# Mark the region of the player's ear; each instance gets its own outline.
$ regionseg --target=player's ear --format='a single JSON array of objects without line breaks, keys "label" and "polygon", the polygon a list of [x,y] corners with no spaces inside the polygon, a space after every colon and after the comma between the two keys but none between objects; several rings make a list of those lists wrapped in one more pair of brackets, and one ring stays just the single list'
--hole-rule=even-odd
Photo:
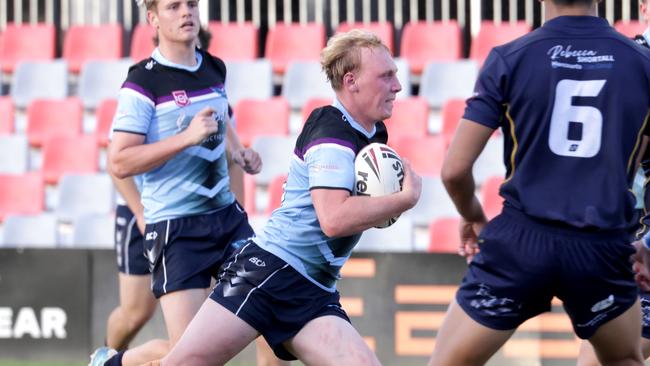
[{"label": "player's ear", "polygon": [[351,92],[355,92],[358,91],[358,87],[356,83],[356,79],[355,75],[351,72],[347,72],[343,77],[343,87],[347,89]]}]

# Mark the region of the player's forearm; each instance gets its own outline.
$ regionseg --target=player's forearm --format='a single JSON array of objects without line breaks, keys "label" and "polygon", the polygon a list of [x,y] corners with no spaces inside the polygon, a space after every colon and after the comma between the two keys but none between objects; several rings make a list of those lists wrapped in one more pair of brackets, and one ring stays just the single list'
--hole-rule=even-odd
[{"label": "player's forearm", "polygon": [[453,174],[449,174],[443,175],[443,183],[459,214],[467,221],[472,222],[485,221],[485,216],[480,203],[474,192],[475,192],[475,182],[470,170]]},{"label": "player's forearm", "polygon": [[109,160],[108,164],[111,175],[119,179],[121,179],[146,172],[156,168],[160,166],[191,145],[186,136],[182,133],[160,141],[150,144],[141,144],[124,148],[109,154]]},{"label": "player's forearm", "polygon": [[124,179],[119,179],[112,176],[113,181],[115,186],[117,190],[124,199],[127,205],[134,215],[143,215],[144,208],[142,206],[140,193],[137,188],[134,181],[133,177],[129,177]]},{"label": "player's forearm", "polygon": [[227,151],[231,155],[240,151],[245,148],[244,147],[235,130],[229,123],[227,123],[226,132]]},{"label": "player's forearm", "polygon": [[330,237],[340,237],[355,234],[376,226],[389,219],[397,216],[414,206],[417,201],[409,200],[404,191],[390,195],[377,197],[361,196],[349,196],[333,210],[327,213],[323,213],[318,217],[320,222],[321,228],[326,235]]}]

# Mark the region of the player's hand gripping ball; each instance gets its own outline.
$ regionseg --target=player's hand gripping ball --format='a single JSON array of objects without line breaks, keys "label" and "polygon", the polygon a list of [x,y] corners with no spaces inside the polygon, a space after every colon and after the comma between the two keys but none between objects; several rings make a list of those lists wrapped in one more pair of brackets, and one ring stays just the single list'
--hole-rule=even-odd
[{"label": "player's hand gripping ball", "polygon": [[[371,143],[362,149],[357,155],[355,159],[355,190],[357,195],[365,195],[374,197],[387,195],[401,191],[404,177],[404,172],[402,162],[400,156],[391,148],[385,144],[377,143]],[[400,215],[389,219],[376,227],[379,228],[386,228],[396,222]]]}]

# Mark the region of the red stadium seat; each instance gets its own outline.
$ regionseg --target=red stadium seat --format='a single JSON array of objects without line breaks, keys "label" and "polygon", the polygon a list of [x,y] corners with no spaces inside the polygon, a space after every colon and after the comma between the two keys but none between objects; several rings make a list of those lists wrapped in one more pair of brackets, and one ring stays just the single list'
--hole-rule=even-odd
[{"label": "red stadium seat", "polygon": [[289,62],[296,61],[319,61],[320,56],[320,52],[325,45],[325,29],[322,24],[310,23],[306,25],[294,24],[285,24],[279,23],[275,27],[270,29],[267,35],[267,39],[265,49],[265,57],[271,61],[274,73],[280,74],[284,74]]},{"label": "red stadium seat", "polygon": [[632,21],[626,22],[619,20],[614,23],[614,28],[619,32],[629,38],[633,38],[637,35],[642,35],[647,28],[647,24],[645,22],[637,21]]},{"label": "red stadium seat", "polygon": [[109,137],[112,124],[114,116],[116,111],[117,105],[117,99],[104,99],[99,105],[96,111],[96,115],[97,125],[95,132],[96,137],[98,145],[102,147],[107,147],[109,142]]},{"label": "red stadium seat", "polygon": [[11,134],[14,132],[14,124],[15,126],[14,118],[14,114],[15,110],[11,97],[5,96],[0,98],[0,135]]},{"label": "red stadium seat", "polygon": [[55,29],[54,25],[41,23],[34,25],[17,25],[10,22],[2,35],[2,42],[0,42],[0,57],[1,71],[7,73],[13,73],[17,63],[21,61],[40,61],[53,60],[55,57]]},{"label": "red stadium seat", "polygon": [[507,43],[530,32],[531,28],[526,22],[522,21],[516,22],[515,24],[505,23],[498,25],[490,21],[483,21],[477,36],[472,41],[470,52],[470,58],[478,62],[481,66],[493,47]]},{"label": "red stadium seat", "polygon": [[254,24],[250,22],[240,23],[226,23],[211,21],[208,25],[208,29],[211,34],[211,41],[208,50],[210,53],[226,61],[247,61],[256,59],[258,55],[258,31]]},{"label": "red stadium seat", "polygon": [[441,132],[449,145],[452,139],[458,124],[464,113],[466,103],[464,99],[449,99],[443,104],[441,113],[442,115],[442,130]]},{"label": "red stadium seat", "polygon": [[246,146],[251,146],[254,137],[261,135],[274,135],[287,136],[289,133],[289,116],[290,110],[287,101],[281,97],[277,97],[266,100],[248,99],[243,99],[238,102],[235,107],[234,114],[236,121],[237,131],[242,143]]},{"label": "red stadium seat", "polygon": [[445,140],[441,136],[411,137],[406,137],[392,139],[389,143],[401,157],[406,158],[411,162],[413,168],[418,174],[432,177],[439,176],[446,151],[446,145]]},{"label": "red stadium seat", "polygon": [[88,173],[94,173],[98,171],[98,158],[99,154],[96,140],[94,136],[63,137],[55,136],[46,141],[43,148],[43,159],[42,170],[44,181],[48,184],[57,184],[61,176],[66,173],[75,173],[79,174]]},{"label": "red stadium seat", "polygon": [[457,253],[461,242],[460,237],[459,224],[460,226],[460,218],[454,217],[456,218],[443,218],[435,220],[429,224],[429,244],[428,251],[434,253]]},{"label": "red stadium seat", "polygon": [[347,22],[339,24],[337,29],[337,33],[347,32],[353,29],[361,29],[370,31],[377,35],[384,43],[389,49],[394,54],[393,35],[393,27],[391,23],[387,22],[379,23],[381,22],[376,22],[366,23],[360,22],[350,23]]},{"label": "red stadium seat", "polygon": [[416,97],[400,99],[395,100],[393,110],[392,117],[384,121],[387,127],[389,139],[389,143],[394,140],[404,137],[425,137],[428,133],[428,122],[429,110],[428,105],[425,99]]},{"label": "red stadium seat", "polygon": [[31,172],[20,175],[8,175],[4,174],[0,175],[0,221],[4,220],[5,217],[10,214],[38,214],[44,210],[45,191],[42,177],[39,173]]},{"label": "red stadium seat", "polygon": [[503,206],[503,198],[499,194],[499,190],[504,181],[504,177],[496,176],[487,179],[483,184],[481,188],[481,199],[483,208],[486,215],[489,220],[501,213]]},{"label": "red stadium seat", "polygon": [[454,61],[460,59],[462,55],[462,44],[460,27],[456,21],[449,21],[445,23],[436,21],[437,22],[413,22],[407,23],[404,27],[401,39],[401,47],[400,56],[409,62],[411,73],[420,75],[428,63],[434,61]]},{"label": "red stadium seat", "polygon": [[38,99],[29,104],[27,111],[27,126],[26,133],[31,146],[41,147],[47,139],[53,136],[66,136],[73,137],[78,136],[82,133],[83,115],[83,108],[80,99],[74,97],[64,99]]},{"label": "red stadium seat", "polygon": [[74,25],[69,28],[65,36],[63,50],[63,57],[68,63],[70,72],[77,74],[81,71],[83,63],[88,60],[117,60],[122,57],[122,26],[118,24],[106,24],[102,25]]},{"label": "red stadium seat", "polygon": [[139,23],[135,27],[132,33],[130,49],[130,58],[135,62],[145,59],[151,56],[152,53],[155,48],[154,39],[156,35],[156,31],[154,27],[147,24]]},{"label": "red stadium seat", "polygon": [[326,106],[332,104],[333,100],[329,98],[311,98],[304,104],[301,110],[301,116],[303,125],[304,124],[313,110],[320,107]]},{"label": "red stadium seat", "polygon": [[272,179],[268,187],[268,201],[266,209],[265,215],[270,216],[272,212],[276,209],[281,205],[282,197],[284,190],[284,185],[286,181],[288,176],[287,174],[283,174]]}]

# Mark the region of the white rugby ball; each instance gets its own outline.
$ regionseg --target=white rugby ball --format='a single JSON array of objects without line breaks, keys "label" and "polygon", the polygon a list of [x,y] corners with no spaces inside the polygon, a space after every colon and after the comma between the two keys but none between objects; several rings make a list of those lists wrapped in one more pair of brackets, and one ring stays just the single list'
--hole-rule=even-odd
[{"label": "white rugby ball", "polygon": [[[391,148],[385,144],[377,143],[371,143],[363,148],[357,155],[355,159],[355,193],[358,195],[365,195],[373,197],[388,195],[396,192],[401,191],[404,175],[403,166],[400,156]],[[399,216],[392,218],[375,227],[384,228],[389,226],[396,222]]]}]

